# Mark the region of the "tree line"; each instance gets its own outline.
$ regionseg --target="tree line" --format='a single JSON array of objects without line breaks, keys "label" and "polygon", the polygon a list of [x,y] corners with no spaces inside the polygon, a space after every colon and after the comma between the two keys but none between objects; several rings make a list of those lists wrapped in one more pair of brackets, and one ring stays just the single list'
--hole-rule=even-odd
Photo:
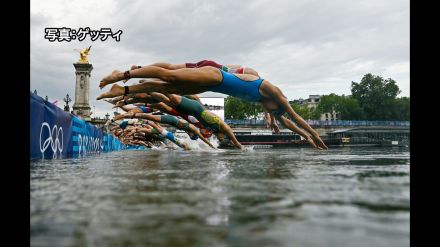
[{"label": "tree line", "polygon": [[[310,108],[304,105],[297,103],[291,103],[292,108],[305,119],[310,119],[315,120],[320,119],[321,114],[336,112],[339,120],[385,120],[406,121],[410,120],[410,97],[396,97],[401,92],[394,79],[387,79],[370,73],[363,76],[360,82],[351,82],[351,95],[347,96],[343,95],[337,95],[333,93],[321,96],[318,104],[316,108]],[[249,102],[230,96],[225,99],[225,119],[251,119],[261,117],[263,110],[259,103]]]}]

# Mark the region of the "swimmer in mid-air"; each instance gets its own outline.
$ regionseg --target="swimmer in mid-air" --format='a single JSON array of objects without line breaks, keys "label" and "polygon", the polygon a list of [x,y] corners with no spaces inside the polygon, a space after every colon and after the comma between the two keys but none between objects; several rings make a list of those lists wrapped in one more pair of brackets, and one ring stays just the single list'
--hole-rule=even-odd
[{"label": "swimmer in mid-air", "polygon": [[175,94],[166,95],[159,93],[151,93],[152,97],[173,108],[177,110],[178,112],[195,117],[206,129],[215,134],[217,138],[220,142],[224,140],[225,134],[233,144],[233,145],[242,150],[244,150],[244,148],[239,142],[236,138],[231,127],[227,124],[218,116],[207,109],[206,110],[199,101]]},{"label": "swimmer in mid-air", "polygon": [[195,126],[189,123],[183,119],[179,119],[174,116],[166,114],[160,115],[155,115],[144,113],[129,112],[131,113],[121,114],[114,117],[114,120],[117,120],[125,118],[138,118],[145,119],[160,123],[167,124],[171,125],[179,129],[183,130],[189,135],[192,140],[199,138],[212,148],[216,149],[200,132]]},{"label": "swimmer in mid-air", "polygon": [[[293,109],[280,89],[272,84],[268,81],[252,74],[231,74],[215,67],[209,66],[198,68],[165,69],[157,66],[147,66],[124,72],[116,71],[102,79],[99,86],[102,88],[109,84],[120,81],[132,78],[157,78],[161,80],[147,80],[140,84],[122,87],[115,84],[109,91],[98,96],[97,99],[108,98],[135,93],[148,92],[146,93],[156,92],[167,94],[178,94],[183,95],[196,94],[208,91],[223,93],[249,101],[260,102],[266,112],[270,112],[281,123],[288,128],[304,137],[310,144],[319,149],[328,149],[316,131],[298,114]],[[289,119],[283,116],[286,112],[291,119]],[[294,122],[301,126],[303,129],[296,126]]]}]

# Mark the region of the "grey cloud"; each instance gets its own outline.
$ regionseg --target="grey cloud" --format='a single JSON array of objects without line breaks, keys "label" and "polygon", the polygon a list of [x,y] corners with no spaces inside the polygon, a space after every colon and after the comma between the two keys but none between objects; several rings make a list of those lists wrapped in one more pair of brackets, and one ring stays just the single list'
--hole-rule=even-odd
[{"label": "grey cloud", "polygon": [[[390,77],[398,81],[404,95],[409,95],[409,70],[402,69],[402,65],[409,62],[409,1],[346,1],[342,0],[328,1],[309,0],[283,1],[260,0],[239,2],[231,0],[217,1],[196,0],[190,1],[157,1],[116,1],[84,9],[81,13],[73,11],[67,12],[63,18],[54,17],[64,14],[48,12],[31,14],[31,87],[56,98],[64,97],[66,90],[74,94],[74,69],[72,64],[79,58],[72,49],[92,45],[90,60],[95,68],[92,73],[91,94],[91,104],[95,105],[98,112],[111,112],[108,103],[93,100],[102,91],[97,87],[99,79],[116,69],[126,69],[132,64],[148,64],[160,61],[176,63],[197,61],[203,59],[212,59],[224,63],[242,64],[257,69],[263,77],[280,87],[290,99],[306,97],[310,94],[349,94],[351,80],[359,81],[363,75],[370,72],[379,74],[386,78]],[[124,30],[120,41],[91,42],[89,38],[85,42],[51,43],[43,38],[44,27],[72,24],[72,28],[88,26],[95,28],[110,27],[114,30]],[[57,11],[67,11],[68,7],[62,7]]]}]

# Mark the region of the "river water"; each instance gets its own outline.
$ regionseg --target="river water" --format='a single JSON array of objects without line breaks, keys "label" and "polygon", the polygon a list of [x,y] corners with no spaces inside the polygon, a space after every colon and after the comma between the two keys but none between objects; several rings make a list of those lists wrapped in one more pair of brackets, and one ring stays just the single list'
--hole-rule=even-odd
[{"label": "river water", "polygon": [[105,153],[74,159],[32,161],[30,165],[31,204],[30,208],[31,246],[301,246],[360,246],[370,247],[374,246],[399,247],[409,246],[410,176],[409,149],[393,147],[344,147],[321,151],[308,148],[274,149],[256,149],[243,152],[236,150],[207,151],[133,150]]}]

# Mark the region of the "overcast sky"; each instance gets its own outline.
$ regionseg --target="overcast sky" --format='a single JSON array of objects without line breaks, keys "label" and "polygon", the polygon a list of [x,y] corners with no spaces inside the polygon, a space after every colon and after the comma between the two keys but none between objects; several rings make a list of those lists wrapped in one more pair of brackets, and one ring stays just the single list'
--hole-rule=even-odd
[{"label": "overcast sky", "polygon": [[[279,86],[289,99],[306,98],[311,94],[350,94],[351,81],[359,82],[367,72],[396,80],[401,92],[400,96],[409,96],[409,0],[331,0],[256,0],[246,1],[224,0],[140,0],[136,1],[98,0],[31,0],[31,90],[37,89],[39,96],[48,96],[51,101],[62,99],[68,93],[73,99],[75,92],[75,76],[73,64],[80,56],[74,49],[81,49],[93,45],[88,59],[93,65],[90,99],[91,107],[95,106],[98,117],[111,112],[109,103],[94,100],[101,92],[98,86],[100,79],[115,69],[126,70],[132,64],[145,65],[161,61],[173,63],[196,62],[203,59],[209,59],[226,64],[241,64],[256,69],[262,77]],[[110,28],[114,31],[123,30],[120,43],[112,39],[91,41],[90,36],[81,42],[77,40],[69,42],[50,42],[46,39],[44,29],[49,27],[78,29],[88,27],[94,30]]]}]

